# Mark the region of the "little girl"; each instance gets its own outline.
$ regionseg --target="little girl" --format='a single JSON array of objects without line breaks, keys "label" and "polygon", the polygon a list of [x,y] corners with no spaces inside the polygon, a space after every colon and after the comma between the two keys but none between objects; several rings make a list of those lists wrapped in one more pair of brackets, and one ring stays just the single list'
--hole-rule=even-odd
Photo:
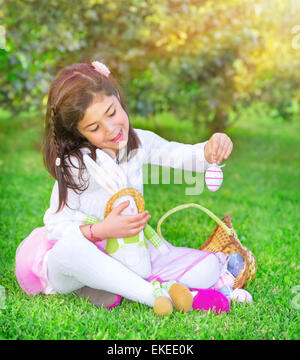
[{"label": "little girl", "polygon": [[[38,293],[53,294],[57,293],[66,294],[87,287],[97,293],[103,291],[113,294],[118,294],[130,300],[153,306],[158,293],[170,298],[167,288],[157,292],[155,280],[162,282],[174,280],[189,288],[200,289],[213,288],[220,278],[228,261],[228,256],[210,253],[194,249],[175,247],[163,240],[170,251],[168,255],[162,255],[148,242],[148,248],[151,256],[152,272],[151,276],[144,279],[105,252],[104,245],[106,239],[128,237],[136,235],[144,229],[151,216],[147,211],[134,215],[121,216],[122,211],[128,206],[127,202],[120,203],[104,220],[104,207],[110,196],[88,175],[82,155],[87,154],[97,163],[96,149],[100,149],[110,156],[125,171],[129,183],[143,194],[142,165],[149,163],[189,170],[201,169],[205,171],[209,163],[218,162],[228,158],[232,150],[232,142],[227,135],[220,133],[213,134],[209,141],[192,145],[168,141],[150,131],[132,128],[119,87],[104,64],[95,61],[91,64],[85,63],[78,63],[67,67],[61,71],[51,85],[48,97],[45,128],[44,150],[44,162],[50,174],[56,179],[51,196],[50,205],[44,216],[44,227],[35,229],[18,247],[16,257],[16,274],[18,282],[27,294],[33,295]],[[76,217],[77,211],[101,219],[91,227]],[[191,156],[196,156],[196,164],[191,163]],[[119,296],[111,307],[119,304]]]}]

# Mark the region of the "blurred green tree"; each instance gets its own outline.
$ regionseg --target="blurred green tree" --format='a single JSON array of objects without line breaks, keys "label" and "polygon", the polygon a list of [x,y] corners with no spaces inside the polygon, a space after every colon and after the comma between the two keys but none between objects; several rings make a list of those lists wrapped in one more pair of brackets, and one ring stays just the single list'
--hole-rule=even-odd
[{"label": "blurred green tree", "polygon": [[6,47],[0,50],[0,104],[15,114],[22,110],[38,110],[43,111],[50,82],[59,69],[73,62],[99,60],[106,63],[124,88],[130,111],[149,117],[161,111],[171,111],[182,120],[193,121],[196,132],[202,124],[212,132],[223,131],[237,119],[240,109],[256,99],[267,102],[288,118],[291,113],[298,111],[300,67],[299,52],[295,47],[295,36],[292,31],[299,20],[300,8],[296,0],[283,1],[277,0],[221,0],[217,1],[173,0],[127,0],[119,1],[89,0],[72,2],[67,0],[26,0],[0,0],[0,25],[6,29]]}]

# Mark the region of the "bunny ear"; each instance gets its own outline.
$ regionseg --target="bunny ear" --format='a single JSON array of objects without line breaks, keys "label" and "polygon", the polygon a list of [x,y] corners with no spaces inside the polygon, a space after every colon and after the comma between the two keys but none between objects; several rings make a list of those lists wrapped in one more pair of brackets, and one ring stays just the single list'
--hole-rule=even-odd
[{"label": "bunny ear", "polygon": [[117,185],[109,180],[107,174],[102,170],[100,166],[93,161],[89,155],[85,154],[83,156],[83,160],[88,171],[90,175],[94,178],[96,182],[111,194],[115,194],[118,190],[118,189]]},{"label": "bunny ear", "polygon": [[124,173],[120,167],[116,165],[116,164],[110,156],[103,151],[99,149],[96,149],[97,158],[99,158],[101,165],[100,165],[107,173],[107,175],[117,183],[119,187],[119,189],[124,188],[126,187],[127,183],[127,179]]}]

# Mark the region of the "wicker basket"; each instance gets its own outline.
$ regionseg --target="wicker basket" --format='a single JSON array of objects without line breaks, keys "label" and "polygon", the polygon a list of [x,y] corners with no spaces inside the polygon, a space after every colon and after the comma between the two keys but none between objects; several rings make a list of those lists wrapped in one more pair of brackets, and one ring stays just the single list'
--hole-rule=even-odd
[{"label": "wicker basket", "polygon": [[222,252],[226,254],[237,253],[241,254],[244,259],[244,266],[242,270],[235,280],[234,288],[242,288],[247,286],[248,282],[254,279],[257,269],[257,263],[255,257],[252,252],[242,245],[238,238],[236,233],[231,224],[231,217],[228,215],[221,220],[209,210],[198,204],[191,203],[191,204],[180,205],[172,209],[163,215],[159,221],[157,227],[157,232],[162,239],[161,230],[162,223],[170,214],[189,207],[195,207],[203,211],[217,222],[217,226],[213,233],[205,243],[200,248],[201,251]]}]

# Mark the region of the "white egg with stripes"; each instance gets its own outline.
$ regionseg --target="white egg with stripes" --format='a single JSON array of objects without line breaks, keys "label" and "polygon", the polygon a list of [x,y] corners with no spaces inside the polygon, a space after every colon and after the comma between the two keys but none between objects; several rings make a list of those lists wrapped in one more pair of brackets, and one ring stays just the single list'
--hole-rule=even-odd
[{"label": "white egg with stripes", "polygon": [[223,181],[223,173],[221,167],[225,166],[225,164],[221,166],[220,166],[216,164],[211,164],[206,171],[205,176],[205,182],[208,189],[209,190],[212,192],[213,192],[217,191],[220,187]]}]

